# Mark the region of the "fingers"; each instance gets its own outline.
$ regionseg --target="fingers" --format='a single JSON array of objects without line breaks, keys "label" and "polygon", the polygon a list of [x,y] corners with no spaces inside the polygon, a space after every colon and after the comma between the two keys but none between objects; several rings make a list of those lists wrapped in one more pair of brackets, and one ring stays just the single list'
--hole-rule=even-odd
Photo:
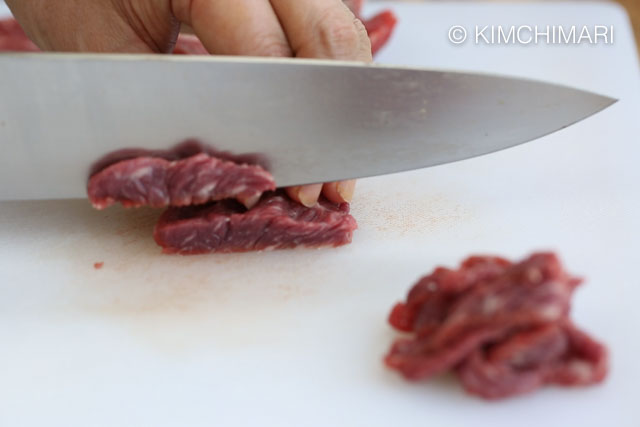
[{"label": "fingers", "polygon": [[356,181],[354,180],[349,180],[347,181],[333,182],[324,184],[323,188],[322,193],[329,201],[336,203],[351,202],[354,193]]},{"label": "fingers", "polygon": [[180,21],[190,26],[206,48],[211,54],[230,55],[265,56],[292,56],[288,41],[275,13],[267,0],[173,0],[173,12]]},{"label": "fingers", "polygon": [[354,15],[340,0],[172,0],[172,10],[178,20],[192,27],[208,51],[213,54],[269,56],[292,56],[314,58],[328,58],[371,62],[370,42],[363,24]]},{"label": "fingers", "polygon": [[275,11],[295,57],[336,59],[362,61],[370,62],[372,60],[370,43],[366,30],[362,24],[341,0],[269,0]]},{"label": "fingers", "polygon": [[290,198],[302,204],[307,207],[311,207],[315,205],[321,193],[324,184],[311,184],[311,185],[288,187],[286,191]]},{"label": "fingers", "polygon": [[286,189],[287,194],[294,200],[308,207],[314,206],[317,202],[321,194],[327,199],[334,203],[338,203],[351,202],[354,193],[356,180],[346,180],[348,181],[333,182],[322,184],[316,184],[301,186],[290,187]]}]

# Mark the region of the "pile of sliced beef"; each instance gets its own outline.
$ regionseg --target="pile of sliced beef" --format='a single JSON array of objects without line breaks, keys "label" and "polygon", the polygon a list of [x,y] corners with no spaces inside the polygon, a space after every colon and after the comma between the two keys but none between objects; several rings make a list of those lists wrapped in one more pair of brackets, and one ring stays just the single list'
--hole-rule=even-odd
[{"label": "pile of sliced beef", "polygon": [[388,366],[400,372],[409,380],[425,380],[449,371],[455,372],[467,391],[488,399],[497,399],[529,392],[547,384],[570,386],[590,385],[603,381],[607,373],[607,352],[604,346],[577,328],[569,318],[571,296],[581,281],[565,272],[557,256],[551,253],[538,253],[516,264],[501,258],[481,256],[468,258],[457,270],[438,268],[432,273],[422,278],[409,292],[407,301],[396,305],[389,318],[391,325],[401,331],[410,333],[412,337],[399,339],[395,342],[385,360]]},{"label": "pile of sliced beef", "polygon": [[193,144],[185,143],[172,150],[160,152],[124,151],[109,156],[96,164],[88,183],[88,195],[93,206],[101,210],[118,202],[126,207],[150,206],[159,208],[168,207],[157,223],[154,233],[155,240],[167,253],[196,254],[212,252],[238,252],[306,247],[340,246],[351,242],[353,232],[357,227],[355,219],[350,215],[348,203],[334,204],[322,198],[314,207],[305,207],[292,200],[281,190],[277,190],[272,176],[262,166],[219,157],[204,149],[194,154]]}]

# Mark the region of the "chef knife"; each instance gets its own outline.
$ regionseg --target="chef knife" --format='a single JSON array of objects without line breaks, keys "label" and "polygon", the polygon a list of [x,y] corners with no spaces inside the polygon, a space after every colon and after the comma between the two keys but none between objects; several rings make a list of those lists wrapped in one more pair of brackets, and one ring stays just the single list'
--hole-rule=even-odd
[{"label": "chef knife", "polygon": [[0,54],[0,199],[85,198],[86,184],[91,164],[103,155],[123,148],[166,149],[186,139],[196,139],[217,149],[238,154],[255,153],[265,157],[279,187],[372,176],[447,163],[497,151],[541,137],[590,116],[616,101],[611,98],[559,85],[502,76],[317,60],[139,55],[37,54]]}]

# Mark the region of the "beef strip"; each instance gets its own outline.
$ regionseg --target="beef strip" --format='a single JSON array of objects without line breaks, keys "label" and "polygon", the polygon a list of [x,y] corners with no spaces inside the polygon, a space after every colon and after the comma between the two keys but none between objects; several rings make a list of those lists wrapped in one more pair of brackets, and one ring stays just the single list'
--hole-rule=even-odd
[{"label": "beef strip", "polygon": [[268,160],[265,156],[257,153],[251,153],[237,154],[226,151],[219,150],[212,146],[195,139],[189,139],[165,150],[153,150],[138,148],[130,148],[118,150],[107,154],[92,164],[90,171],[90,177],[116,163],[126,160],[134,159],[142,157],[149,157],[160,158],[171,161],[179,160],[194,156],[197,154],[204,153],[222,160],[229,161],[240,164],[258,165],[267,170],[271,167]]},{"label": "beef strip", "polygon": [[475,349],[457,369],[463,385],[467,391],[492,400],[529,392],[549,383],[559,384],[568,386],[597,384],[605,379],[607,372],[607,352],[605,347],[592,339],[566,320],[555,324],[547,324],[531,330],[517,333],[501,342],[489,346],[485,349]]},{"label": "beef strip", "polygon": [[170,208],[159,219],[154,232],[154,237],[157,243],[164,248],[164,253],[196,254],[210,252],[239,252],[293,248],[299,246],[314,247],[343,245],[351,242],[353,232],[357,227],[355,219],[349,214],[349,204],[333,204],[322,198],[316,206],[309,208],[292,201],[283,191],[266,193],[255,207],[248,210],[231,199],[207,205],[182,208]]},{"label": "beef strip", "polygon": [[370,39],[372,53],[374,55],[384,47],[391,37],[397,23],[397,19],[394,13],[389,10],[385,10],[367,20],[362,20]]},{"label": "beef strip", "polygon": [[88,190],[89,199],[95,208],[103,209],[117,202],[121,203],[126,207],[134,207],[146,205],[154,207],[185,206],[230,198],[235,198],[247,206],[255,204],[263,192],[275,189],[275,183],[271,175],[260,166],[235,163],[218,159],[205,153],[200,153],[184,159],[170,161],[156,157],[140,157],[120,161],[107,167],[96,173],[89,179]]},{"label": "beef strip", "polygon": [[426,379],[449,370],[456,370],[464,386],[468,391],[489,399],[501,398],[534,390],[544,384],[585,385],[603,381],[607,371],[607,353],[604,347],[573,326],[568,320],[571,295],[581,280],[571,276],[564,271],[558,258],[552,253],[538,253],[517,264],[495,257],[472,257],[466,260],[458,270],[439,268],[419,281],[409,293],[407,302],[396,305],[389,318],[390,323],[399,330],[413,333],[413,338],[400,339],[395,342],[385,360],[388,366],[399,371],[409,380]]}]

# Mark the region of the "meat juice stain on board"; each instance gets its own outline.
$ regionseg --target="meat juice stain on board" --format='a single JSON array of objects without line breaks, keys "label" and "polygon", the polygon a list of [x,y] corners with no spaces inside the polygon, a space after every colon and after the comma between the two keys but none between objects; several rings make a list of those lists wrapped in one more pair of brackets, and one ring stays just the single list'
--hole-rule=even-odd
[{"label": "meat juice stain on board", "polygon": [[[310,275],[309,272],[329,270],[332,263],[327,259],[335,254],[332,250],[307,250],[236,254],[221,254],[184,257],[163,255],[155,244],[147,245],[146,231],[137,229],[139,225],[147,226],[154,224],[154,219],[146,217],[143,211],[116,209],[109,219],[109,229],[119,229],[118,235],[111,236],[108,251],[111,257],[104,257],[109,266],[98,275],[75,274],[69,278],[66,293],[71,296],[66,312],[78,312],[80,316],[101,317],[111,324],[119,325],[128,335],[133,335],[143,344],[170,353],[188,352],[211,341],[230,341],[230,345],[248,345],[252,342],[260,342],[262,333],[274,335],[268,324],[256,325],[255,307],[264,312],[263,317],[272,318],[288,306],[294,307],[302,300],[310,301],[326,279],[323,275]],[[92,229],[88,226],[85,231],[67,243],[63,251],[71,262],[71,270],[76,271],[78,265],[91,257],[95,260],[95,251],[85,248]],[[140,237],[137,243],[124,244],[123,237],[129,235]],[[250,327],[256,332],[251,334],[241,331]],[[131,214],[139,217],[133,221],[129,220]]]},{"label": "meat juice stain on board", "polygon": [[372,190],[356,192],[352,206],[352,214],[358,221],[362,228],[367,227],[372,229],[382,237],[392,236],[395,238],[410,235],[427,235],[440,230],[447,230],[455,228],[459,224],[472,218],[471,211],[443,194],[416,195],[416,193],[404,192],[400,191],[391,195],[383,191]]},{"label": "meat juice stain on board", "polygon": [[[119,316],[134,316],[152,313],[183,314],[214,301],[223,301],[226,293],[245,286],[245,282],[255,282],[270,302],[286,301],[311,295],[313,287],[323,281],[320,276],[317,280],[306,278],[308,271],[328,269],[328,266],[318,268],[314,266],[324,254],[333,255],[334,249],[269,252],[248,254],[221,254],[185,257],[164,255],[149,237],[159,212],[149,209],[125,209],[118,207],[102,212],[96,212],[82,202],[71,202],[48,216],[48,221],[57,223],[59,236],[65,236],[65,241],[58,245],[54,253],[47,247],[40,248],[49,262],[67,264],[71,273],[69,280],[69,292],[78,297],[77,303],[88,310]],[[110,267],[100,275],[87,275],[85,265],[94,265],[98,257]]]},{"label": "meat juice stain on board", "polygon": [[[75,308],[82,311],[82,315],[102,317],[111,324],[116,325],[141,344],[168,355],[179,356],[192,353],[204,348],[224,348],[230,350],[266,344],[271,340],[283,340],[295,315],[300,309],[300,305],[309,306],[322,299],[317,297],[316,290],[327,284],[321,275],[315,279],[303,273],[308,266],[297,262],[297,257],[281,253],[245,254],[253,257],[277,255],[278,261],[256,262],[248,261],[251,266],[242,267],[245,262],[239,254],[191,257],[183,257],[159,255],[162,260],[169,260],[164,271],[151,272],[143,279],[113,286],[113,278],[74,285],[92,288],[74,302]],[[225,258],[225,273],[220,274],[220,266],[207,260],[218,257]],[[177,281],[166,277],[171,269],[181,273]],[[200,258],[193,268],[185,267],[181,261],[192,263],[192,258]],[[310,267],[314,272],[326,268],[327,264]],[[102,295],[98,300],[86,296],[88,292]],[[266,264],[276,265],[274,269],[264,270]],[[298,263],[296,268],[285,267],[290,263]],[[150,269],[160,267],[160,263],[154,263]],[[287,273],[282,275],[278,270],[286,269]],[[137,274],[137,279],[142,279],[145,274]],[[204,263],[210,268],[205,272]]]},{"label": "meat juice stain on board", "polygon": [[[128,209],[116,208],[100,213],[93,211],[87,206],[74,204],[75,219],[59,232],[71,238],[55,251],[73,264],[77,261],[98,256],[108,261],[110,267],[99,278],[80,275],[73,279],[74,285],[71,293],[77,296],[77,304],[87,311],[113,317],[134,319],[143,316],[189,316],[214,303],[221,303],[232,298],[243,281],[248,287],[253,282],[262,288],[263,296],[271,303],[291,302],[312,297],[315,287],[323,285],[323,277],[310,278],[309,272],[331,269],[330,263],[322,266],[318,259],[322,254],[339,255],[338,249],[282,251],[284,252],[228,255],[207,255],[195,257],[165,256],[148,238],[158,212],[150,209]],[[376,195],[376,200],[356,200],[355,206],[376,206],[388,215],[379,215],[384,220],[377,225],[384,231],[392,232],[401,228],[401,233],[426,232],[437,216],[438,209],[446,211],[449,201],[444,198],[426,199],[407,209],[408,214],[418,212],[411,220],[399,215],[400,222],[395,224],[387,217],[394,214],[393,206]],[[247,271],[260,271],[260,277],[246,281]],[[239,272],[236,274],[220,274],[221,270]]]}]

